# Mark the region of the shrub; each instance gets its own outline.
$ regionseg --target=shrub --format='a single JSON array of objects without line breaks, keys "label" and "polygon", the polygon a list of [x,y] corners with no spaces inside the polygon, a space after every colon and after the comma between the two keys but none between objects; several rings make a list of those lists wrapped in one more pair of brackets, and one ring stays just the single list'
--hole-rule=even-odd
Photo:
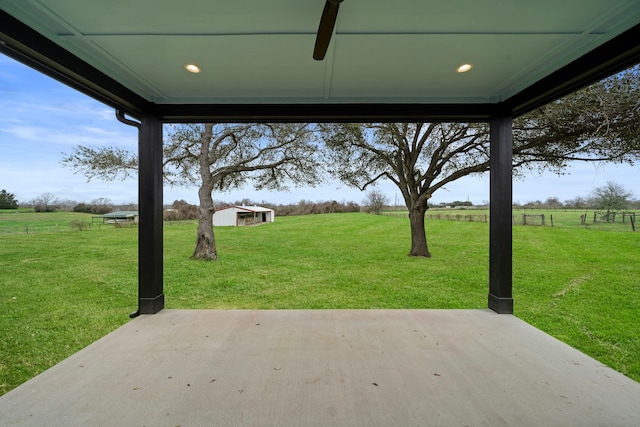
[{"label": "shrub", "polygon": [[183,200],[177,200],[173,202],[173,207],[164,211],[163,217],[165,221],[192,220],[197,219],[199,214],[198,210],[198,206],[190,204]]},{"label": "shrub", "polygon": [[36,204],[34,207],[34,211],[37,212],[55,212],[57,211],[57,207],[55,206],[39,204]]},{"label": "shrub", "polygon": [[74,220],[69,223],[70,228],[73,230],[83,231],[87,230],[90,226],[91,225],[81,220]]}]

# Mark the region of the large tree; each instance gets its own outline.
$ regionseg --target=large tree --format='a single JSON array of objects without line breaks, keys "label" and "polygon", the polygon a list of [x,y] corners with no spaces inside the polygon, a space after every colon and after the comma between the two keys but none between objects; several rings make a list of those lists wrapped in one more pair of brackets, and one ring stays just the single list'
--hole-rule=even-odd
[{"label": "large tree", "polygon": [[[483,173],[489,170],[489,126],[483,123],[371,123],[367,124],[326,124],[321,126],[329,150],[327,163],[331,165],[333,174],[349,185],[365,190],[368,186],[385,179],[391,181],[399,188],[409,212],[411,231],[411,245],[410,256],[430,257],[425,231],[424,218],[428,200],[434,193],[448,184],[466,175]],[[513,170],[516,175],[526,169],[551,170],[561,174],[567,163],[578,160],[589,161],[634,162],[640,156],[640,98],[639,67],[635,67],[547,105],[515,120],[513,126]]]},{"label": "large tree", "polygon": [[[214,190],[222,192],[253,182],[256,189],[285,189],[288,184],[314,186],[319,180],[315,134],[311,126],[306,124],[221,124],[207,123],[203,125],[177,125],[172,128],[164,142],[163,153],[163,170],[165,182],[175,185],[198,185],[199,213],[196,244],[192,258],[214,260],[218,257],[215,241],[212,218],[215,211],[212,194]],[[66,154],[61,163],[84,175],[89,179],[113,180],[130,176],[136,172],[138,164],[137,154],[111,147],[96,148],[77,145],[71,154]]]},{"label": "large tree", "polygon": [[435,191],[458,178],[476,172],[487,170],[489,161],[487,141],[488,128],[480,125],[436,123],[375,123],[371,124],[321,124],[329,150],[328,154],[333,174],[347,184],[365,190],[370,185],[384,179],[390,180],[398,187],[409,212],[411,231],[411,245],[410,256],[430,257],[425,231],[424,220],[428,200]]},{"label": "large tree", "polygon": [[621,185],[611,181],[609,181],[603,186],[595,188],[592,192],[593,199],[595,208],[598,209],[610,211],[623,210],[627,208],[630,202],[629,199],[633,196],[632,192],[627,190]]}]

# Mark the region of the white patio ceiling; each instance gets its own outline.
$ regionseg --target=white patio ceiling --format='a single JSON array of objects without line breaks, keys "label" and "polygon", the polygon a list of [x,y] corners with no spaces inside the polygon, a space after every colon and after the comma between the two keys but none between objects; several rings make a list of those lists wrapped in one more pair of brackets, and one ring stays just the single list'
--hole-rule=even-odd
[{"label": "white patio ceiling", "polygon": [[[640,23],[640,0],[397,0],[345,0],[340,7],[333,36],[325,60],[316,62],[311,56],[325,0],[248,0],[226,1],[200,0],[109,0],[0,0],[0,6],[4,11],[145,100],[158,105],[299,104],[428,104],[466,105],[495,104],[511,98]],[[10,50],[27,43],[0,29],[0,38]],[[195,75],[184,70],[187,63],[199,65],[201,72]],[[465,63],[474,64],[470,72],[458,73],[455,68]],[[46,56],[46,49],[34,47]]]}]

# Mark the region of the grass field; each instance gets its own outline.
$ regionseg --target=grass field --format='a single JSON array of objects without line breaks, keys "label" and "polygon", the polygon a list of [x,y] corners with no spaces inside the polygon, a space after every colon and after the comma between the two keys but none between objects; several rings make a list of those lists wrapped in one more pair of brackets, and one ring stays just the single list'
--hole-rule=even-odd
[{"label": "grass field", "polygon": [[[262,309],[385,308],[486,308],[488,265],[488,224],[428,220],[427,231],[433,259],[409,259],[409,228],[407,219],[354,213],[276,218],[276,222],[258,227],[215,229],[220,258],[216,263],[189,260],[195,241],[195,223],[165,223],[165,289],[167,308],[251,308]],[[56,222],[52,231],[35,233],[3,232],[8,221],[30,222],[29,213],[0,214],[0,394],[7,391],[128,321],[127,315],[137,308],[137,229],[95,226],[87,231],[73,230],[67,223],[76,220],[91,221],[91,215],[55,213],[45,219]],[[640,381],[640,263],[640,233],[626,233],[580,228],[514,227],[514,285],[515,315],[635,379]]]}]

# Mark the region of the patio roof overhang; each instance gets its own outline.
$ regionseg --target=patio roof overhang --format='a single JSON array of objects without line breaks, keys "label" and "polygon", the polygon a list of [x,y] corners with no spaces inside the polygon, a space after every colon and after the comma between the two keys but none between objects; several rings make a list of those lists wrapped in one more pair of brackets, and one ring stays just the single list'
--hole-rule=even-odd
[{"label": "patio roof overhang", "polygon": [[[170,122],[281,122],[448,121],[491,121],[491,222],[489,307],[499,312],[511,312],[511,119],[640,61],[640,0],[541,0],[537,1],[475,0],[424,1],[347,0],[341,4],[329,46],[323,62],[311,58],[324,0],[249,0],[242,2],[216,2],[208,0],[158,1],[0,0],[0,51],[104,103],[140,122],[140,313],[155,312],[164,307],[162,289],[162,124]],[[455,71],[463,63],[474,65],[466,74]],[[187,72],[187,64],[198,65],[200,73]]]},{"label": "patio roof overhang", "polygon": [[[149,0],[100,2],[81,0],[0,0],[0,51],[32,66],[97,99],[138,119],[151,107],[164,122],[239,121],[287,121],[454,120],[488,120],[496,109],[516,116],[640,61],[640,3],[636,0],[583,0],[520,2],[460,0],[431,2],[408,0],[392,2],[377,0],[347,0],[341,5],[325,59],[317,62],[311,57],[324,0],[219,2],[205,0],[165,1]],[[198,65],[202,71],[194,75],[183,68],[190,63]],[[458,73],[455,68],[464,63],[474,64],[468,73]]]}]

